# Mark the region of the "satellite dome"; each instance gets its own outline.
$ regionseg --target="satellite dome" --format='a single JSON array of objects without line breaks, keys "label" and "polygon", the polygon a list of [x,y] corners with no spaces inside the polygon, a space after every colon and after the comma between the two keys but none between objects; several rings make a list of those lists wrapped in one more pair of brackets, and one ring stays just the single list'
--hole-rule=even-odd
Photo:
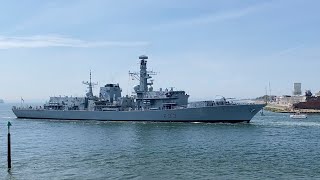
[{"label": "satellite dome", "polygon": [[144,60],[148,59],[148,56],[144,55],[142,55],[138,57],[140,58],[138,59]]}]

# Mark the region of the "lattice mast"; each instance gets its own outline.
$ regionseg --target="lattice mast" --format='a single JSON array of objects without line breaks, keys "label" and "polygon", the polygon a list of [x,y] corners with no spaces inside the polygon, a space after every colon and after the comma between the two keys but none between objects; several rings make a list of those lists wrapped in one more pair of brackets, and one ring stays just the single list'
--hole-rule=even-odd
[{"label": "lattice mast", "polygon": [[88,93],[86,93],[87,98],[92,99],[94,98],[93,91],[93,87],[96,85],[98,85],[98,83],[92,83],[92,73],[90,69],[90,81],[84,81],[82,82],[83,84],[88,86]]}]

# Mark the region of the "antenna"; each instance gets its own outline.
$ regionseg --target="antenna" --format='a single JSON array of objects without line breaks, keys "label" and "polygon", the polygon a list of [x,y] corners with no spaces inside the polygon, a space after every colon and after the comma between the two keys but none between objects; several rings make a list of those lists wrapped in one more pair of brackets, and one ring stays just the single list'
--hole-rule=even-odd
[{"label": "antenna", "polygon": [[266,85],[265,90],[265,94],[266,92],[265,97],[265,103],[268,104],[268,89]]},{"label": "antenna", "polygon": [[269,99],[271,103],[272,98],[270,97],[272,96],[271,93],[271,84],[269,80],[269,96],[270,94]]}]

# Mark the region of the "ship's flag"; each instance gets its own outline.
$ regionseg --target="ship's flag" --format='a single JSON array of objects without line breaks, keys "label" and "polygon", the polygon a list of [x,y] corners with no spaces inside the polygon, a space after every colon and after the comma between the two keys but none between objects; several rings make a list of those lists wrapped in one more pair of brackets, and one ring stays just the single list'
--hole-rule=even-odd
[{"label": "ship's flag", "polygon": [[25,103],[24,102],[24,100],[21,96],[21,102]]}]

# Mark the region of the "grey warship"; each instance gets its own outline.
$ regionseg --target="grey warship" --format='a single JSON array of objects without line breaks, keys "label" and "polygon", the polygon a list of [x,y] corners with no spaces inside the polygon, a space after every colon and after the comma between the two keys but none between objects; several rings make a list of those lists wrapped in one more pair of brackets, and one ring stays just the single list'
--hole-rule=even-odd
[{"label": "grey warship", "polygon": [[13,112],[18,118],[27,119],[45,119],[68,120],[85,120],[108,121],[140,121],[163,122],[208,122],[212,123],[221,122],[235,123],[242,122],[250,122],[253,117],[265,106],[265,104],[235,103],[228,101],[223,97],[220,99],[188,103],[189,95],[184,91],[179,91],[172,89],[160,89],[156,92],[153,88],[154,81],[151,77],[157,73],[147,70],[147,66],[148,56],[143,55],[139,57],[140,63],[140,72],[128,72],[132,77],[139,81],[139,85],[134,87],[134,94],[131,96],[121,96],[122,90],[118,84],[107,84],[100,88],[99,96],[94,96],[93,91],[93,86],[98,84],[92,83],[90,71],[90,81],[82,82],[88,86],[88,93],[83,97],[50,97],[50,100],[42,106],[36,107],[12,107]]}]

